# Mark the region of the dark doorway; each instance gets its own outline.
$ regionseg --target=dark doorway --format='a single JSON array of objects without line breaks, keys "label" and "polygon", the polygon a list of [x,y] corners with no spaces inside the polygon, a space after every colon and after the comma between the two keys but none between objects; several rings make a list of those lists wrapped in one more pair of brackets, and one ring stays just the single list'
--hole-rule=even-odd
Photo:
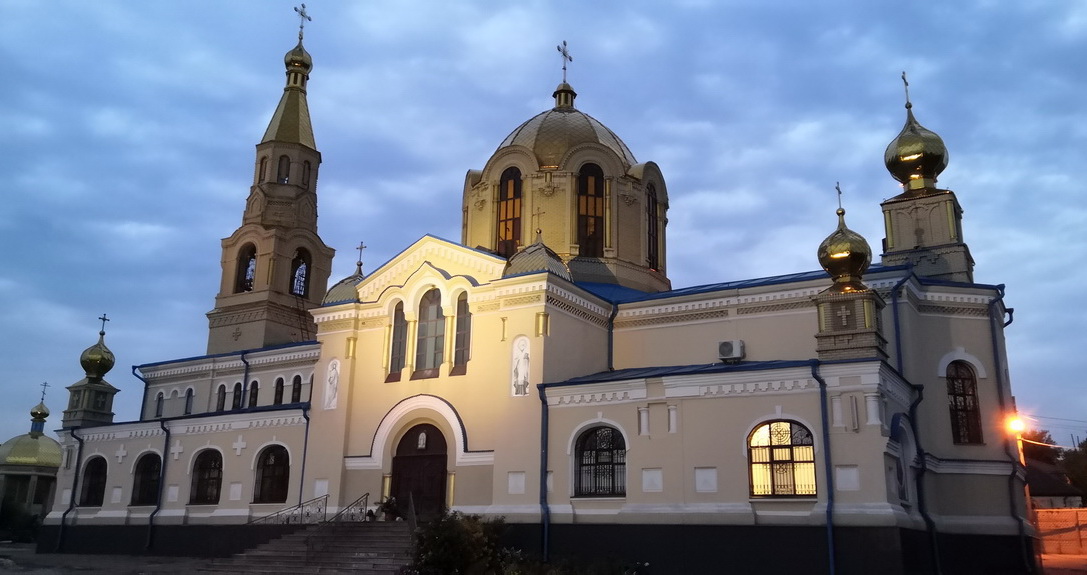
[{"label": "dark doorway", "polygon": [[407,513],[409,498],[413,500],[417,516],[422,519],[433,518],[440,514],[444,507],[447,469],[446,441],[440,430],[432,424],[420,424],[409,429],[400,440],[393,460],[391,494],[396,500],[402,514]]}]

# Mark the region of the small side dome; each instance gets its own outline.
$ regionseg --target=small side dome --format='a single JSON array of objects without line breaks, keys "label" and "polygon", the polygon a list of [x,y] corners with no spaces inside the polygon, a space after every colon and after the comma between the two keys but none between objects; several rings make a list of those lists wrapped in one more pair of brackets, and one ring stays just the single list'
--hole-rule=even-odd
[{"label": "small side dome", "polygon": [[358,296],[355,288],[365,277],[362,271],[362,263],[358,261],[355,273],[339,281],[328,290],[321,303],[327,305],[345,303],[358,303]]},{"label": "small side dome", "polygon": [[949,158],[946,147],[940,136],[920,125],[912,114],[912,105],[907,101],[907,120],[902,130],[896,138],[890,142],[885,151],[885,165],[892,176],[909,190],[915,190],[934,187],[938,175],[947,167]]},{"label": "small side dome", "polygon": [[312,67],[312,58],[309,53],[305,50],[300,39],[296,47],[286,53],[284,57],[284,62],[287,69],[290,70],[297,68],[301,68],[303,72],[308,74]]},{"label": "small side dome", "polygon": [[868,289],[861,281],[863,273],[867,270],[871,262],[872,250],[864,237],[846,227],[844,219],[845,210],[838,207],[837,213],[839,220],[838,228],[823,241],[818,248],[817,255],[820,264],[831,276],[835,283],[829,290],[837,292],[847,292],[864,291]]},{"label": "small side dome", "polygon": [[48,408],[41,402],[31,410],[32,419],[31,432],[10,439],[0,446],[0,466],[21,466],[59,468],[61,461],[61,450],[58,442],[44,434],[44,427],[45,419],[49,414]]},{"label": "small side dome", "polygon": [[502,277],[508,277],[532,273],[547,272],[569,281],[572,281],[569,268],[556,253],[545,245],[542,240],[542,231],[538,229],[535,242],[509,258]]},{"label": "small side dome", "polygon": [[80,359],[80,363],[85,372],[88,379],[100,379],[114,367],[115,363],[115,356],[106,346],[104,342],[105,331],[100,331],[98,342],[82,352]]},{"label": "small side dome", "polygon": [[45,406],[44,402],[41,402],[33,408],[30,413],[33,422],[35,422],[40,420],[44,422],[46,418],[50,415],[49,409]]}]

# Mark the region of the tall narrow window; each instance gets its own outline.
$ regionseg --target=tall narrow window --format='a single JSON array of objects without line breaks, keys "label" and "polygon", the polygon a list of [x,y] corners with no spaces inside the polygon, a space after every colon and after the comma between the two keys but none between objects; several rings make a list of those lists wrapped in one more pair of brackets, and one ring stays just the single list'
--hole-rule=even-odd
[{"label": "tall narrow window", "polygon": [[585,164],[580,170],[578,178],[578,206],[577,237],[579,248],[579,256],[588,257],[602,257],[604,244],[604,180],[603,173],[600,167],[594,164]]},{"label": "tall narrow window", "polygon": [[659,270],[660,265],[659,258],[659,227],[658,200],[656,190],[654,184],[648,184],[646,190],[646,231],[647,267],[653,270]]},{"label": "tall narrow window", "polygon": [[946,375],[952,433],[954,442],[958,444],[979,444],[983,442],[977,389],[976,376],[971,366],[962,361],[954,361],[948,365]]},{"label": "tall narrow window", "polygon": [[253,291],[256,268],[256,247],[252,244],[247,244],[240,250],[237,264],[236,279],[234,293]]},{"label": "tall narrow window", "polygon": [[401,376],[401,371],[405,367],[406,355],[407,323],[403,308],[403,302],[398,302],[394,309],[392,330],[390,346],[390,352],[389,373],[387,381],[399,381]]},{"label": "tall narrow window", "polygon": [[275,383],[274,392],[273,405],[281,405],[283,402],[284,386],[284,382],[283,378],[277,378]]},{"label": "tall narrow window", "polygon": [[441,309],[440,292],[436,289],[431,289],[423,295],[420,301],[418,312],[415,365],[415,371],[412,375],[412,379],[434,377],[438,375],[437,371],[443,361],[445,334],[445,317]]},{"label": "tall narrow window", "polygon": [[220,497],[222,474],[222,455],[214,449],[205,449],[199,453],[195,459],[193,467],[190,499],[189,504],[218,504]]},{"label": "tall narrow window", "polygon": [[161,459],[157,453],[145,453],[137,462],[134,472],[131,505],[154,505],[158,503],[161,468]]},{"label": "tall narrow window", "polygon": [[226,390],[226,385],[220,385],[217,391],[216,410],[220,412],[225,410]]},{"label": "tall narrow window", "polygon": [[296,252],[294,259],[292,260],[290,293],[297,296],[304,297],[308,295],[308,274],[310,263],[310,258],[309,254],[306,250],[299,248]]},{"label": "tall narrow window", "polygon": [[749,452],[750,494],[754,496],[812,496],[816,494],[816,484],[813,439],[809,430],[799,423],[783,420],[766,422],[755,429],[748,438]]},{"label": "tall narrow window", "polygon": [[184,414],[187,415],[191,414],[193,410],[194,396],[194,390],[190,388],[186,390],[185,399],[184,410]]},{"label": "tall narrow window", "polygon": [[302,184],[304,187],[308,187],[310,183],[311,171],[311,163],[308,161],[304,161],[303,166]]},{"label": "tall narrow window", "polygon": [[92,507],[101,506],[103,502],[107,476],[107,463],[104,457],[93,457],[85,466],[82,488],[80,494],[79,505]]},{"label": "tall narrow window", "polygon": [[164,409],[164,395],[161,391],[156,395],[155,404],[155,417],[162,417]]},{"label": "tall narrow window", "polygon": [[625,495],[625,461],[626,451],[624,438],[618,430],[608,426],[598,426],[585,431],[578,437],[575,448],[575,496],[615,497]]},{"label": "tall narrow window", "polygon": [[455,330],[454,353],[454,364],[450,375],[461,375],[466,373],[466,366],[470,356],[471,334],[471,316],[467,299],[467,293],[462,292],[457,299]]},{"label": "tall narrow window", "polygon": [[516,252],[521,240],[522,186],[521,172],[515,167],[510,167],[503,172],[500,178],[498,202],[497,203],[496,249],[499,254],[505,257],[510,257]]},{"label": "tall narrow window", "polygon": [[255,380],[251,382],[249,390],[249,396],[248,407],[256,407],[258,403],[259,391],[259,382]]},{"label": "tall narrow window", "polygon": [[276,181],[281,184],[285,184],[289,182],[290,158],[285,155],[279,157]]},{"label": "tall narrow window", "polygon": [[264,182],[266,180],[267,168],[267,157],[261,157],[259,164],[257,180],[258,180],[258,183]]},{"label": "tall narrow window", "polygon": [[290,470],[288,453],[284,447],[279,445],[273,445],[262,451],[258,458],[254,489],[254,503],[281,503],[286,501],[288,492]]},{"label": "tall narrow window", "polygon": [[301,376],[297,375],[293,379],[292,383],[291,396],[291,403],[297,403],[301,402],[302,381]]},{"label": "tall narrow window", "polygon": [[240,409],[243,404],[243,396],[242,386],[241,382],[236,382],[233,389],[232,400],[232,409]]}]

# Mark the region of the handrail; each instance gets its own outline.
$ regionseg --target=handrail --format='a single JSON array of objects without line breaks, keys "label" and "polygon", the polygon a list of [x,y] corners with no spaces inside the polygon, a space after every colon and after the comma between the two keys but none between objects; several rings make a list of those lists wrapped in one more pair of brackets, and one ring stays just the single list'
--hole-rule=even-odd
[{"label": "handrail", "polygon": [[327,494],[303,502],[291,507],[249,521],[247,525],[260,524],[314,524],[324,522],[327,515],[327,501],[329,496]]},{"label": "handrail", "polygon": [[366,493],[343,508],[330,519],[323,521],[315,527],[310,529],[305,539],[307,560],[312,560],[318,553],[323,551],[323,546],[318,549],[319,537],[330,524],[346,522],[361,522],[366,520],[366,509],[368,502],[369,493]]},{"label": "handrail", "polygon": [[410,530],[413,535],[413,543],[414,541],[414,534],[417,530],[418,524],[416,511],[414,503],[413,492],[409,490],[408,497],[408,505],[406,517]]}]

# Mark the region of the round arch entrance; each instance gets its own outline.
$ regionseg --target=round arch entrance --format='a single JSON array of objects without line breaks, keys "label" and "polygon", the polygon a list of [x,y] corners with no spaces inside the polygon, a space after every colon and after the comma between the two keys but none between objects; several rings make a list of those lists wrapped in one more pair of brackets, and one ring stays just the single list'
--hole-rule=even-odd
[{"label": "round arch entrance", "polygon": [[414,502],[416,514],[421,517],[434,517],[441,513],[445,502],[447,451],[445,437],[436,426],[429,424],[420,424],[412,427],[406,432],[398,443],[392,463],[391,494],[405,511],[410,497]]}]

